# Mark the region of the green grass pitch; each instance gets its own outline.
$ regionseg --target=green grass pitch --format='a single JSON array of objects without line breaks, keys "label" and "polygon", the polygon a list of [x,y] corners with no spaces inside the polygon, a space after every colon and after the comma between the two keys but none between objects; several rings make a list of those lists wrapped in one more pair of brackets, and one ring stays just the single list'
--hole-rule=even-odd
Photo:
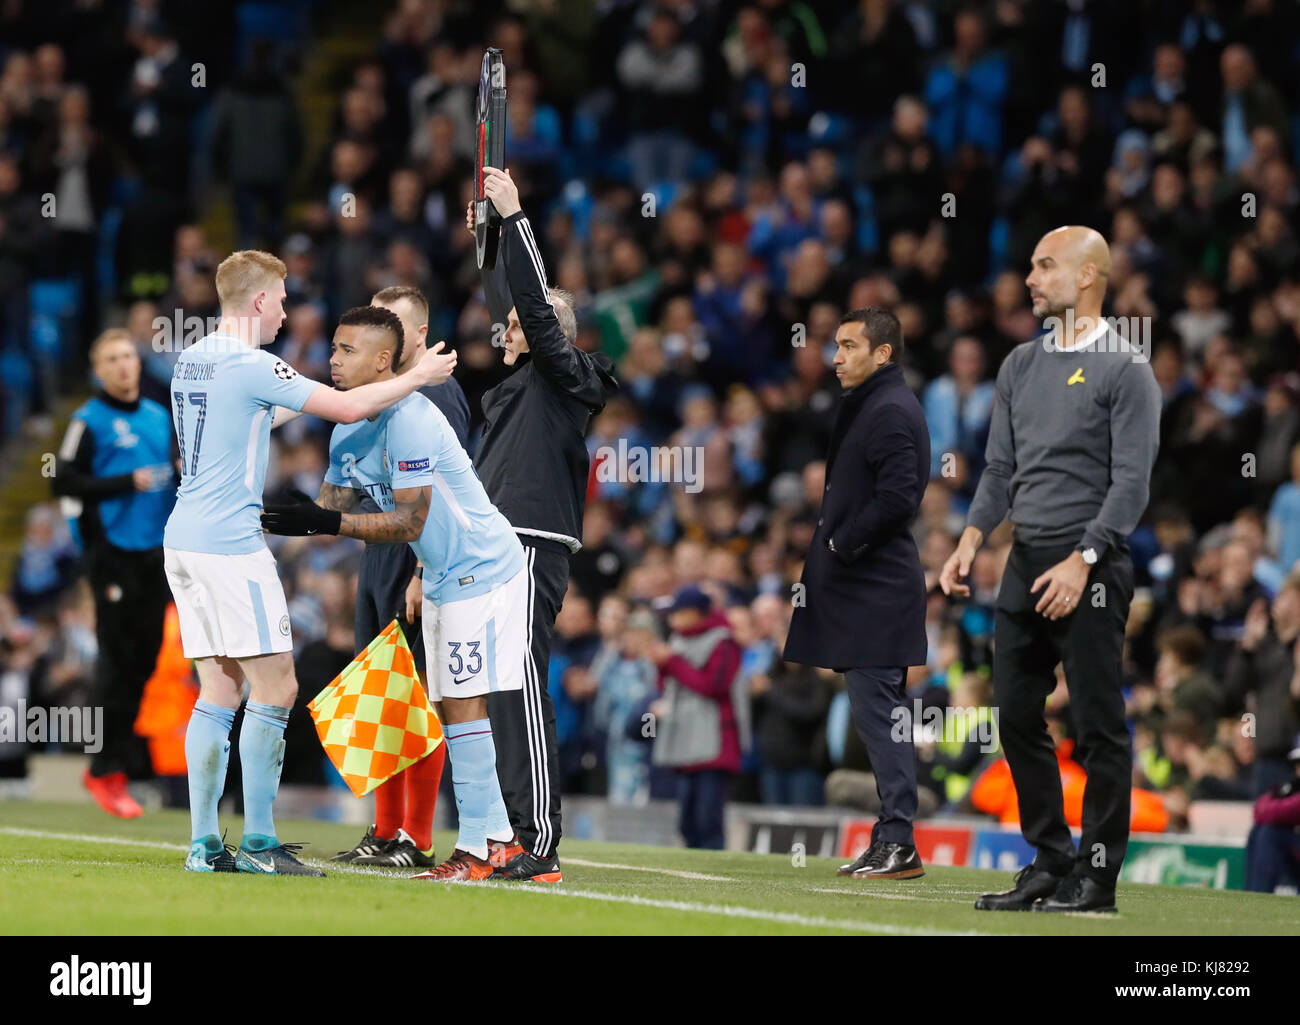
[{"label": "green grass pitch", "polygon": [[[1121,884],[1118,916],[977,913],[971,904],[980,892],[1009,885],[1010,874],[976,869],[932,867],[918,880],[868,883],[836,877],[834,859],[809,858],[799,867],[790,856],[695,851],[568,840],[561,845],[565,881],[561,884],[456,884],[410,883],[411,870],[378,870],[325,865],[327,879],[192,874],[181,871],[188,835],[188,815],[178,811],[152,813],[132,822],[112,819],[90,805],[0,802],[0,932],[11,934],[479,934],[530,935],[569,934],[1088,935],[1164,934],[1175,935],[1295,934],[1300,928],[1300,900],[1237,892]],[[359,839],[360,827],[285,820],[276,824],[282,840],[310,842],[303,856],[318,863]],[[449,852],[454,836],[443,832],[435,837],[440,855]],[[236,836],[241,821],[228,818],[223,824]]]}]

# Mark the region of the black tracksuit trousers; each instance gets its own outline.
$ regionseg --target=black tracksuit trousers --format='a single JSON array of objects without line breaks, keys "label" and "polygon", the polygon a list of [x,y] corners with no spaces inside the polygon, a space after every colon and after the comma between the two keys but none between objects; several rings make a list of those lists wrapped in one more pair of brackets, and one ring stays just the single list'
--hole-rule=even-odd
[{"label": "black tracksuit trousers", "polygon": [[153,773],[146,742],[133,731],[146,681],[153,675],[163,638],[166,610],[172,598],[164,571],[162,548],[131,552],[102,542],[87,551],[87,567],[96,609],[96,631],[99,650],[94,679],[92,704],[104,707],[102,749],[91,758],[90,774],[99,778],[120,771],[132,778],[151,778]]},{"label": "black tracksuit trousers", "polygon": [[554,707],[547,686],[552,631],[567,588],[570,570],[569,551],[561,542],[518,535],[524,547],[528,580],[528,620],[527,657],[522,691],[488,693],[488,710],[496,747],[498,779],[510,819],[524,849],[544,859],[554,854],[561,836],[561,782]]}]

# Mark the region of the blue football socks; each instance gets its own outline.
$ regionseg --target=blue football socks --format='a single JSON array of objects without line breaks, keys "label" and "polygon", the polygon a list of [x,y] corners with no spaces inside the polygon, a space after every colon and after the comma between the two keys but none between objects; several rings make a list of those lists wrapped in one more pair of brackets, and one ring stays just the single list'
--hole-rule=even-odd
[{"label": "blue football socks", "polygon": [[459,819],[459,831],[456,847],[483,860],[488,857],[488,837],[511,836],[511,828],[496,772],[496,753],[489,719],[445,725]]},{"label": "blue football socks", "polygon": [[186,732],[185,745],[192,828],[192,842],[219,837],[218,805],[224,789],[230,748],[229,735],[236,711],[200,700],[195,704]]},{"label": "blue football socks", "polygon": [[245,714],[241,730],[239,750],[243,782],[245,813],[244,836],[240,846],[257,851],[278,845],[272,813],[272,804],[279,786],[285,747],[283,736],[291,708],[258,703],[250,700],[245,704]]}]

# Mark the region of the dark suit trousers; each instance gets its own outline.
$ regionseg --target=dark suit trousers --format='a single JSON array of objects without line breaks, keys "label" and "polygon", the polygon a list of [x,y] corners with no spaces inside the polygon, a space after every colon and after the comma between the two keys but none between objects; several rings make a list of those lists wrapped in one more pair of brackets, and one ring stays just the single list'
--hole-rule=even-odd
[{"label": "dark suit trousers", "polygon": [[[1018,796],[1022,832],[1027,842],[1039,851],[1035,862],[1057,873],[1071,869],[1112,886],[1117,880],[1128,842],[1131,796],[1131,739],[1125,724],[1121,671],[1124,631],[1134,587],[1132,564],[1127,552],[1109,551],[1092,570],[1076,611],[1054,623],[1033,610],[1044,590],[1032,596],[1028,590],[1037,576],[1070,554],[1074,547],[1035,548],[1014,544],[1001,585],[995,621],[994,690],[1000,736]],[[1055,666],[1063,662],[1075,735],[1074,757],[1088,774],[1082,809],[1082,833],[1077,856],[1065,817],[1058,763],[1044,717],[1044,702],[1055,686]]]},{"label": "dark suit trousers", "polygon": [[[911,706],[905,691],[906,669],[899,667],[858,667],[845,671],[853,724],[868,753],[882,807],[872,833],[872,842],[880,841],[914,846],[912,825],[918,805],[914,743],[911,725]],[[901,706],[907,715],[901,721],[894,711]]]}]

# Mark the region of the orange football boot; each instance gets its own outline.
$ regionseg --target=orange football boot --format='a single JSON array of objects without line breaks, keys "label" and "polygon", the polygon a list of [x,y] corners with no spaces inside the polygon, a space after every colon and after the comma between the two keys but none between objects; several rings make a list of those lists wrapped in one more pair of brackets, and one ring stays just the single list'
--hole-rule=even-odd
[{"label": "orange football boot", "polygon": [[523,849],[516,835],[510,841],[488,840],[489,854],[488,860],[494,869],[504,869],[514,858],[523,853]]},{"label": "orange football boot", "polygon": [[495,871],[489,861],[480,859],[460,849],[456,849],[446,861],[427,872],[410,877],[414,880],[424,880],[454,882],[475,882],[490,879]]}]

